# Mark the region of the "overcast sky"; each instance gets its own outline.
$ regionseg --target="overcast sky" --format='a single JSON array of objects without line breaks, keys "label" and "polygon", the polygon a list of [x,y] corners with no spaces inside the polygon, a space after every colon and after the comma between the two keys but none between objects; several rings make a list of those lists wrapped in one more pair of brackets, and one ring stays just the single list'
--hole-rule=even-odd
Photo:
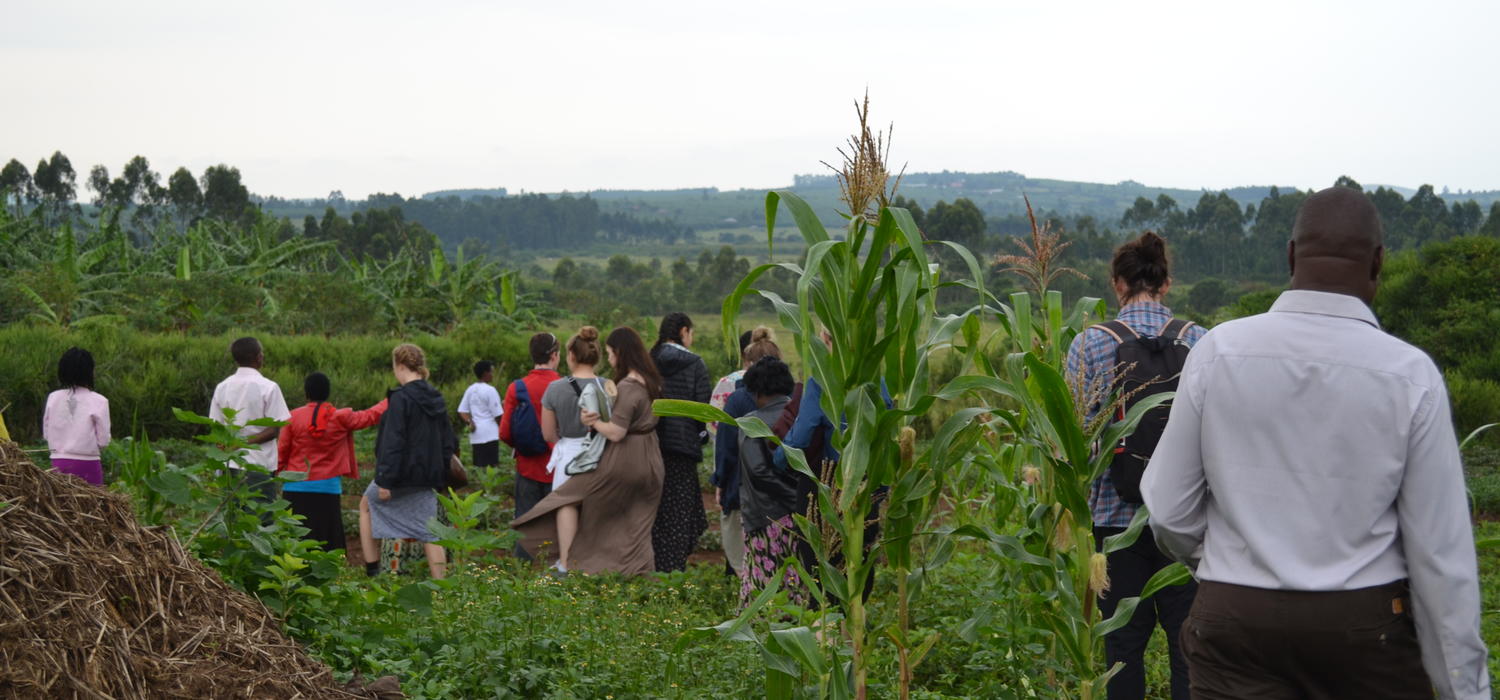
[{"label": "overcast sky", "polygon": [[703,2],[217,2],[6,1],[0,13],[0,160],[17,157],[28,165],[60,148],[83,176],[97,162],[116,173],[131,155],[145,155],[160,173],[223,162],[238,166],[252,192],[317,197],[339,188],[350,198],[380,191],[411,195],[442,188],[487,187],[548,191],[606,188],[769,187],[789,184],[793,174],[818,172],[853,127],[852,101],[869,87],[876,121],[895,124],[894,160],[914,170],[1018,171],[1032,177],[1212,188],[1253,184],[1325,186],[1343,172],[1368,183],[1500,190],[1500,2],[948,2]]}]

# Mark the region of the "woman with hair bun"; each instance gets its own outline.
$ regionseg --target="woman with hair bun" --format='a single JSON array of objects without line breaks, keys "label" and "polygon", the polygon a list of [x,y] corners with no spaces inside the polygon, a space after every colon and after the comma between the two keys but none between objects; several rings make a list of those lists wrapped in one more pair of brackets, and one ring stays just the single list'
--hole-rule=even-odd
[{"label": "woman with hair bun", "polygon": [[379,570],[379,539],[407,539],[422,541],[432,578],[444,578],[447,554],[427,527],[428,521],[437,516],[436,490],[445,487],[450,461],[457,454],[458,445],[442,394],[427,381],[429,373],[422,349],[414,344],[401,344],[392,351],[392,371],[400,386],[388,393],[387,409],[380,423],[375,449],[376,457],[375,476],[360,502],[360,537],[367,574],[374,576]]},{"label": "woman with hair bun", "polygon": [[607,395],[612,396],[616,390],[612,381],[596,376],[595,369],[601,358],[598,330],[592,326],[584,326],[566,343],[566,362],[569,369],[569,376],[552,381],[543,394],[540,402],[542,411],[541,426],[545,440],[554,445],[547,469],[552,472],[552,489],[560,488],[569,478],[565,466],[583,450],[588,430],[581,422],[579,404],[585,385],[592,383]]},{"label": "woman with hair bun", "polygon": [[557,555],[553,569],[561,573],[576,571],[592,574],[614,571],[625,575],[644,575],[656,570],[651,534],[662,492],[663,472],[662,459],[655,430],[658,422],[650,403],[661,394],[661,380],[638,334],[627,326],[614,329],[605,341],[605,349],[616,380],[617,394],[607,422],[597,413],[580,410],[579,419],[585,429],[592,429],[608,441],[594,470],[575,475],[510,525],[522,534],[521,546],[532,556]]},{"label": "woman with hair bun", "polygon": [[[696,548],[699,537],[707,528],[707,519],[700,492],[697,469],[707,437],[705,423],[684,417],[662,417],[657,427],[665,473],[661,504],[652,534],[657,571],[684,571],[689,556]],[[692,320],[683,312],[674,312],[664,316],[651,357],[662,380],[662,398],[708,403],[711,397],[710,377],[704,359],[690,350],[694,336]]]},{"label": "woman with hair bun", "polygon": [[[1116,367],[1120,365],[1117,352],[1123,344],[1143,339],[1169,338],[1191,347],[1207,330],[1185,321],[1174,320],[1170,309],[1162,304],[1172,284],[1166,242],[1161,236],[1149,231],[1115,249],[1111,265],[1111,280],[1120,308],[1116,321],[1093,326],[1074,338],[1067,359],[1067,374],[1077,395],[1093,396],[1102,388],[1117,388]],[[1188,700],[1187,664],[1179,644],[1179,632],[1193,602],[1196,584],[1190,584],[1164,589],[1136,609],[1130,624],[1105,636],[1107,666],[1120,661],[1124,666],[1108,683],[1109,700],[1145,697],[1144,651],[1157,623],[1168,636],[1172,700]],[[1104,618],[1112,616],[1122,599],[1139,596],[1150,577],[1172,561],[1157,549],[1149,525],[1132,546],[1106,555],[1111,586],[1098,599]],[[1091,485],[1089,499],[1097,548],[1101,551],[1104,539],[1127,529],[1140,505],[1126,500],[1108,470]],[[1089,409],[1090,417],[1102,408],[1096,404]]]}]

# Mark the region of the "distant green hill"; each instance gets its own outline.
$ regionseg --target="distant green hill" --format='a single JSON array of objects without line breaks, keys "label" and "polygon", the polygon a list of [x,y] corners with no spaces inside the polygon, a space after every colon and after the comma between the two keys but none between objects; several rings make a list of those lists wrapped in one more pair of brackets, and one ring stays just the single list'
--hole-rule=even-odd
[{"label": "distant green hill", "polygon": [[[1112,184],[1033,178],[1014,172],[970,173],[945,171],[929,173],[908,173],[902,178],[899,193],[927,209],[939,201],[969,198],[988,216],[998,217],[1025,212],[1024,194],[1037,211],[1073,215],[1091,215],[1105,222],[1113,222],[1141,196],[1154,201],[1162,194],[1172,198],[1184,209],[1194,206],[1204,194],[1218,190],[1155,187],[1129,180]],[[570,193],[576,196],[586,194],[599,202],[601,212],[631,213],[639,216],[669,218],[700,231],[727,230],[764,224],[764,196],[767,188],[724,190],[710,187],[666,190],[600,190]],[[830,175],[796,175],[790,189],[808,200],[829,224],[836,224],[839,207],[837,181]],[[1241,205],[1257,204],[1270,194],[1271,186],[1241,186],[1224,190]],[[1448,202],[1461,202],[1472,198],[1487,210],[1491,202],[1500,201],[1500,191],[1444,193]],[[428,192],[423,199],[445,196],[503,196],[505,189]],[[1411,195],[1415,189],[1391,186],[1405,197]],[[1281,186],[1283,193],[1297,188]],[[1366,185],[1372,192],[1378,185]]]}]

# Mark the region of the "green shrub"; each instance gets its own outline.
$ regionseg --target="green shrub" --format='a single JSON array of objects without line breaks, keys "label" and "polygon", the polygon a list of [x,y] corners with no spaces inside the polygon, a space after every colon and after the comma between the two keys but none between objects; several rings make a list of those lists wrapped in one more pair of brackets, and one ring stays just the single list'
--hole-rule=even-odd
[{"label": "green shrub", "polygon": [[[1454,420],[1460,441],[1472,431],[1484,425],[1500,422],[1500,383],[1486,379],[1476,379],[1454,372],[1447,372],[1446,378]],[[1500,429],[1492,429],[1475,439],[1480,443],[1500,446]]]},{"label": "green shrub", "polygon": [[[0,406],[15,440],[38,441],[46,395],[56,387],[56,364],[63,351],[74,345],[88,349],[95,357],[97,390],[109,399],[115,435],[148,433],[154,437],[187,436],[193,427],[175,421],[171,411],[173,407],[205,413],[216,384],[235,370],[227,349],[238,333],[194,337],[176,333],[145,333],[126,328],[98,325],[66,330],[53,327],[16,325],[0,328],[0,390]],[[258,334],[266,350],[265,374],[279,384],[290,407],[303,403],[302,379],[310,372],[321,371],[331,377],[334,403],[363,408],[378,402],[395,383],[390,371],[390,351],[400,340],[374,336],[323,337]],[[455,408],[464,388],[473,380],[472,364],[482,358],[498,362],[499,383],[515,378],[530,368],[526,344],[529,334],[506,331],[488,324],[468,324],[445,336],[418,335],[408,338],[426,351],[433,382]]]}]

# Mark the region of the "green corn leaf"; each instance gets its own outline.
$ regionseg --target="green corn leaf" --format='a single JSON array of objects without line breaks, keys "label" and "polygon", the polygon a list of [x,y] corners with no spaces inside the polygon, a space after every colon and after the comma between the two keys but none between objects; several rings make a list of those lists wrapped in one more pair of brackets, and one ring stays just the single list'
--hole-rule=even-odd
[{"label": "green corn leaf", "polygon": [[1011,295],[1010,317],[1011,326],[1008,330],[1014,340],[1013,350],[1019,352],[1025,352],[1031,349],[1033,333],[1031,310],[1031,299],[1029,294],[1025,292],[1018,292]]},{"label": "green corn leaf", "polygon": [[796,660],[802,667],[817,675],[822,675],[827,667],[827,660],[822,653],[811,629],[806,626],[772,631],[771,636],[789,656]]},{"label": "green corn leaf", "polygon": [[1052,423],[1053,431],[1059,441],[1059,447],[1072,465],[1080,467],[1089,464],[1089,446],[1084,437],[1074,409],[1071,391],[1062,376],[1056,369],[1027,352],[1025,362],[1033,380],[1037,383],[1048,421]]},{"label": "green corn leaf", "polygon": [[1124,549],[1135,543],[1148,523],[1149,519],[1149,512],[1145,506],[1141,504],[1132,519],[1128,527],[1122,532],[1105,538],[1103,549],[1104,553],[1110,553]]},{"label": "green corn leaf", "polygon": [[1192,572],[1183,564],[1178,561],[1157,571],[1147,582],[1143,589],[1141,597],[1148,598],[1164,588],[1186,584],[1192,580]]},{"label": "green corn leaf", "polygon": [[785,205],[792,213],[797,226],[809,244],[815,244],[830,240],[830,236],[813,210],[805,201],[792,191],[770,191],[766,198],[766,215],[768,239],[773,241],[778,202]]},{"label": "green corn leaf", "polygon": [[[1098,442],[1102,446],[1114,446],[1134,432],[1146,413],[1156,407],[1171,401],[1176,392],[1163,392],[1140,399],[1126,414],[1124,420],[1115,422],[1106,427]],[[1090,463],[1091,478],[1096,479],[1109,467],[1114,455],[1113,449],[1101,449],[1093,457]]]}]

